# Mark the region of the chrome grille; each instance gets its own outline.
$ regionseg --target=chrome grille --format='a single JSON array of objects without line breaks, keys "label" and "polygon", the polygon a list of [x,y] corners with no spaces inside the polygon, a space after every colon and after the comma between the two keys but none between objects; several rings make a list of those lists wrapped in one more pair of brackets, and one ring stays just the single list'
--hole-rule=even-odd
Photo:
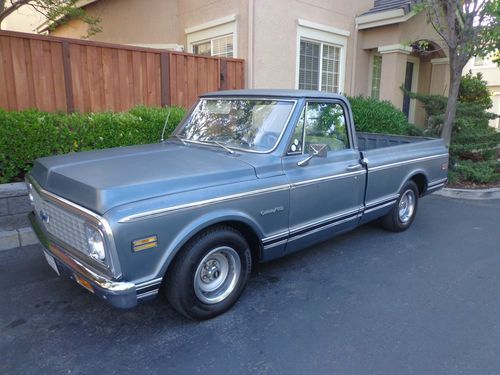
[{"label": "chrome grille", "polygon": [[86,220],[61,208],[53,203],[43,199],[33,188],[32,190],[33,202],[36,214],[42,221],[44,226],[49,233],[61,241],[87,255],[87,242],[84,225]]}]

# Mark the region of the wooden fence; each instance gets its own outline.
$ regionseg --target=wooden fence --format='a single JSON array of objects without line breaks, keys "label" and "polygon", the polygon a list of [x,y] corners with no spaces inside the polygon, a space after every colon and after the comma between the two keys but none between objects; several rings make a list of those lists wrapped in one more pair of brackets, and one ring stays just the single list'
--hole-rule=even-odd
[{"label": "wooden fence", "polygon": [[195,101],[198,95],[209,91],[244,88],[244,61],[240,59],[222,59],[169,51],[71,39],[36,35],[6,31],[0,31],[0,108],[11,110],[34,108],[46,111],[77,111],[84,112],[105,111],[124,111],[136,105],[158,106],[173,105],[188,107]]}]

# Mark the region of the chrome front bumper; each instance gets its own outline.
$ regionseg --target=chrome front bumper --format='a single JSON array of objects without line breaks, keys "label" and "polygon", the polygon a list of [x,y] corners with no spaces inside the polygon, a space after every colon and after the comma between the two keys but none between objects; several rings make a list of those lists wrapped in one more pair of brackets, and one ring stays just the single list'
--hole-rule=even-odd
[{"label": "chrome front bumper", "polygon": [[[138,300],[136,286],[134,283],[122,281],[115,281],[94,271],[73,256],[59,244],[52,240],[50,235],[39,225],[34,213],[30,213],[29,218],[32,226],[37,236],[45,251],[55,259],[59,271],[64,271],[71,278],[99,297],[105,300],[112,305],[119,308],[130,308],[136,306]],[[91,285],[90,289],[87,284]]]}]

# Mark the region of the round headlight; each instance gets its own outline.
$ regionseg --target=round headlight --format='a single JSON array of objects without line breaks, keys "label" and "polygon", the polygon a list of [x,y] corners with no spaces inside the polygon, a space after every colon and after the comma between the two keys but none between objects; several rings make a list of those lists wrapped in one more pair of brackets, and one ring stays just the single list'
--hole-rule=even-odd
[{"label": "round headlight", "polygon": [[85,226],[85,232],[86,232],[89,255],[96,260],[103,261],[105,258],[104,240],[101,232],[97,229],[91,226]]}]

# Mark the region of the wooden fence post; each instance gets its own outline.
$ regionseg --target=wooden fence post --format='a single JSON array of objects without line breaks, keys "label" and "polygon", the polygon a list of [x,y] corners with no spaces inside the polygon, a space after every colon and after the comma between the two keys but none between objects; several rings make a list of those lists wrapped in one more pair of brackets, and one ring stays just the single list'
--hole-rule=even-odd
[{"label": "wooden fence post", "polygon": [[171,102],[170,91],[170,54],[167,52],[162,52],[160,56],[160,60],[161,92],[161,105],[162,107],[166,106],[170,106]]},{"label": "wooden fence post", "polygon": [[220,81],[219,90],[226,90],[227,88],[227,61],[221,57],[219,66],[220,68]]},{"label": "wooden fence post", "polygon": [[66,97],[67,111],[69,113],[74,112],[75,108],[74,107],[74,100],[72,82],[73,82],[72,77],[71,66],[70,53],[69,42],[65,41],[62,41],[62,54],[63,64],[64,80]]}]

